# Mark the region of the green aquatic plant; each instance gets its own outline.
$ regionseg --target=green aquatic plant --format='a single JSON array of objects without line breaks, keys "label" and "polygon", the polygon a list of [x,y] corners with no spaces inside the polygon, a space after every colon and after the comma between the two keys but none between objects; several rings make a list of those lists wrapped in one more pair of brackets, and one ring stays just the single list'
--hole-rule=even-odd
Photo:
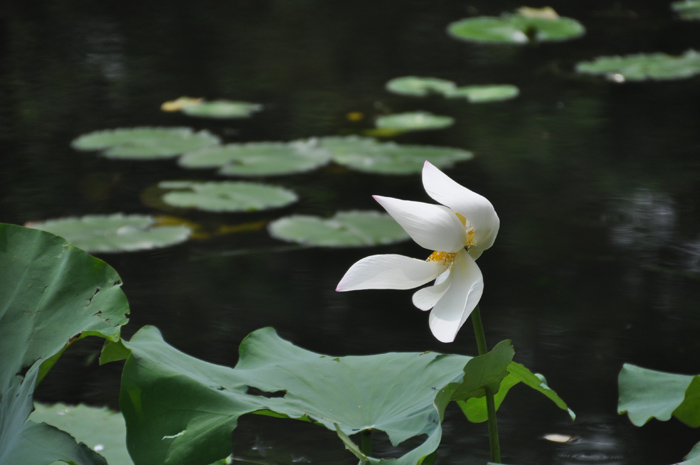
[{"label": "green aquatic plant", "polygon": [[203,182],[184,180],[180,181],[161,181],[157,186],[164,191],[161,199],[168,205],[180,208],[192,208],[212,212],[251,212],[283,207],[297,201],[298,197],[293,191],[280,187],[257,183],[236,181]]},{"label": "green aquatic plant", "polygon": [[384,116],[381,116],[376,119],[376,127],[382,129],[389,129],[403,131],[418,131],[442,129],[454,125],[454,118],[447,116],[435,115],[428,112],[407,112],[405,113],[392,114]]},{"label": "green aquatic plant", "polygon": [[671,3],[671,8],[678,14],[681,19],[688,20],[700,20],[700,0],[685,0],[683,1],[677,1]]},{"label": "green aquatic plant", "polygon": [[91,253],[120,252],[128,252],[167,247],[187,241],[192,231],[185,225],[169,226],[161,225],[158,218],[148,215],[127,215],[120,213],[108,215],[88,215],[81,217],[56,219],[27,223],[30,227],[50,232],[65,238],[74,245]]},{"label": "green aquatic plant", "polygon": [[225,119],[246,118],[263,109],[262,105],[248,102],[221,100],[216,100],[212,101],[200,101],[200,103],[182,106],[181,112],[189,116],[202,118]]},{"label": "green aquatic plant", "polygon": [[307,141],[296,141],[287,143],[271,142],[264,142],[240,144],[230,144],[212,147],[184,154],[178,161],[179,165],[185,168],[218,168],[218,173],[223,175],[247,177],[256,176],[272,176],[302,173],[316,169],[329,163],[331,158],[330,153],[313,140]]},{"label": "green aquatic plant", "polygon": [[601,75],[614,82],[653,80],[668,80],[689,78],[700,73],[700,53],[694,50],[689,50],[679,56],[674,56],[663,53],[641,54],[622,56],[598,57],[592,61],[580,62],[576,64],[576,71],[585,74]]},{"label": "green aquatic plant", "polygon": [[482,16],[459,20],[448,25],[447,30],[452,37],[462,40],[485,43],[524,44],[551,41],[561,41],[573,39],[582,36],[585,32],[585,28],[581,23],[574,19],[562,17],[551,13],[542,14],[532,13],[533,9],[522,9],[516,14],[505,14],[499,17]]},{"label": "green aquatic plant", "polygon": [[519,95],[519,90],[516,86],[510,85],[478,85],[459,87],[452,81],[434,78],[427,78],[410,76],[391,79],[386,85],[387,90],[394,93],[402,95],[421,97],[433,94],[438,94],[448,98],[464,98],[472,103],[480,103],[505,100],[514,98]]},{"label": "green aquatic plant", "polygon": [[389,244],[403,241],[409,238],[403,229],[388,215],[371,211],[348,211],[335,213],[331,218],[325,219],[308,215],[294,215],[281,218],[269,224],[268,229],[272,237],[282,240],[311,246],[328,247],[357,247]]},{"label": "green aquatic plant", "polygon": [[160,127],[138,127],[136,128],[122,128],[96,131],[82,135],[72,141],[71,145],[74,149],[82,151],[98,151],[103,157],[119,159],[149,160],[171,158],[183,153],[219,144],[220,138],[207,131],[194,132],[191,128],[181,127],[166,128]]},{"label": "green aquatic plant", "polygon": [[121,326],[126,324],[129,307],[121,288],[121,279],[110,266],[68,243],[62,238],[46,232],[7,224],[0,224],[0,260],[4,264],[0,282],[0,413],[0,464],[49,464],[56,461],[86,465],[106,465],[105,460],[87,445],[78,443],[68,434],[52,426],[27,419],[33,409],[33,395],[36,384],[40,382],[66,348],[78,340],[88,336],[95,336],[114,341],[119,339]]},{"label": "green aquatic plant", "polygon": [[[627,413],[630,420],[635,426],[643,426],[652,418],[662,421],[668,421],[673,417],[691,427],[695,428],[700,427],[700,375],[685,375],[652,370],[625,363],[618,377],[619,392],[618,407],[618,414]],[[700,441],[693,448],[678,465],[700,465]]]}]

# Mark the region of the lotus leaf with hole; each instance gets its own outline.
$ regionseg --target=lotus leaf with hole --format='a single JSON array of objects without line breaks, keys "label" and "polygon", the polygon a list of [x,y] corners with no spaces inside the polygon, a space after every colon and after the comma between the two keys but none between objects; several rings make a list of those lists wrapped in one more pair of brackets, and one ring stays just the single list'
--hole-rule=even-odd
[{"label": "lotus leaf with hole", "polygon": [[569,18],[550,18],[518,14],[514,15],[504,15],[500,17],[488,17],[484,16],[465,19],[449,24],[447,29],[449,34],[453,37],[461,40],[488,43],[501,43],[524,44],[549,41],[562,41],[577,38],[585,33],[585,28],[576,20]]},{"label": "lotus leaf with hole", "polygon": [[575,66],[578,73],[601,75],[614,82],[653,80],[667,80],[688,78],[700,74],[700,53],[693,50],[688,50],[681,56],[672,56],[664,53],[640,54],[622,56],[600,57],[588,62],[580,62]]},{"label": "lotus leaf with hole", "polygon": [[473,153],[461,149],[442,147],[397,144],[393,142],[380,143],[371,139],[352,137],[345,138],[339,137],[319,138],[320,145],[331,151],[334,162],[359,171],[379,174],[402,175],[421,173],[426,160],[430,161],[434,165],[443,169],[452,167],[455,163],[472,159]]},{"label": "lotus leaf with hole", "polygon": [[119,339],[121,326],[127,322],[128,303],[121,289],[121,279],[111,267],[68,243],[65,239],[46,232],[7,224],[0,224],[0,260],[3,265],[3,272],[0,276],[0,413],[0,464],[47,464],[57,461],[73,462],[82,465],[106,465],[104,459],[84,444],[79,444],[70,435],[51,426],[27,420],[33,408],[33,393],[35,387],[69,345],[86,336],[96,336],[115,341]]},{"label": "lotus leaf with hole", "polygon": [[268,228],[271,235],[278,239],[307,245],[325,247],[356,247],[388,244],[403,241],[409,238],[403,229],[387,214],[370,211],[349,211],[347,212],[339,212],[329,219],[323,219],[318,217],[305,215],[295,215],[281,218],[271,223]]},{"label": "lotus leaf with hole", "polygon": [[386,85],[387,90],[397,94],[413,96],[426,96],[430,94],[444,94],[454,89],[456,86],[454,82],[442,79],[426,77],[407,76],[391,79]]},{"label": "lotus leaf with hole", "polygon": [[408,112],[378,117],[376,120],[376,126],[381,129],[390,129],[404,131],[416,131],[442,129],[450,126],[454,124],[454,117],[435,115],[428,112]]},{"label": "lotus leaf with hole", "polygon": [[218,182],[172,181],[163,181],[158,184],[158,187],[167,191],[161,199],[169,205],[180,208],[192,208],[212,212],[251,212],[283,207],[297,201],[298,197],[293,191],[283,188],[259,183],[226,181]]},{"label": "lotus leaf with hole", "polygon": [[233,176],[268,176],[293,174],[311,171],[329,163],[331,157],[328,151],[320,147],[318,142],[312,141],[297,141],[286,143],[265,142],[242,144],[232,144],[204,149],[183,155],[178,162],[180,166],[187,168],[219,168],[219,174]]},{"label": "lotus leaf with hole", "polygon": [[82,217],[57,219],[27,223],[30,227],[47,231],[65,238],[74,245],[92,253],[130,252],[171,246],[186,241],[191,233],[191,229],[185,226],[160,226],[157,218],[146,215],[125,215],[121,213],[109,215],[87,215]]},{"label": "lotus leaf with hole", "polygon": [[75,150],[90,151],[99,150],[100,154],[108,158],[144,160],[171,158],[186,152],[192,151],[218,144],[220,139],[207,131],[194,132],[191,128],[179,127],[168,128],[158,127],[137,127],[95,131],[81,136],[73,140],[71,145]]}]

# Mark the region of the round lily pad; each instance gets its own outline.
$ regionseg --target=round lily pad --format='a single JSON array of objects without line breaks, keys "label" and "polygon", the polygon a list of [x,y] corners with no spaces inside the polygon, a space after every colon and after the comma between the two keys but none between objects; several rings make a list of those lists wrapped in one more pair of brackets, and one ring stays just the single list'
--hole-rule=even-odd
[{"label": "round lily pad", "polygon": [[339,212],[329,219],[323,219],[315,216],[295,215],[279,219],[271,223],[268,228],[271,235],[278,239],[308,245],[324,247],[352,247],[382,245],[403,241],[409,238],[406,232],[387,214],[371,211],[350,211],[346,212]]},{"label": "round lily pad", "polygon": [[407,76],[391,79],[386,85],[387,90],[397,94],[413,96],[426,96],[433,93],[440,94],[445,94],[456,87],[455,83],[451,81],[436,78],[424,77]]},{"label": "round lily pad", "polygon": [[256,183],[227,181],[219,182],[170,181],[159,182],[158,187],[170,191],[163,195],[162,200],[169,205],[182,208],[193,208],[213,212],[247,212],[264,210],[286,206],[296,201],[299,197],[292,191],[279,187]]},{"label": "round lily pad", "polygon": [[222,119],[245,118],[249,117],[254,113],[259,111],[263,108],[260,104],[237,101],[217,100],[213,101],[201,101],[195,104],[182,105],[181,112],[190,116],[196,117]]},{"label": "round lily pad", "polygon": [[679,1],[671,3],[671,8],[678,14],[681,19],[688,20],[700,20],[700,0],[686,0],[684,1]]},{"label": "round lily pad", "polygon": [[434,115],[427,112],[408,112],[383,116],[376,119],[376,127],[383,129],[390,129],[407,131],[428,130],[440,129],[448,127],[454,124],[454,117]]},{"label": "round lily pad", "polygon": [[90,215],[74,218],[66,218],[28,223],[27,226],[49,232],[62,237],[75,246],[91,253],[102,252],[127,252],[165,247],[184,242],[190,236],[191,230],[184,226],[159,226],[156,218],[146,215],[126,215],[118,213],[110,215]]},{"label": "round lily pad", "polygon": [[576,71],[581,73],[601,75],[616,82],[651,80],[664,80],[688,78],[700,73],[700,54],[692,49],[679,56],[673,56],[662,53],[646,54],[639,54],[624,56],[601,57],[589,62],[579,62],[576,66]]},{"label": "round lily pad", "polygon": [[219,174],[235,176],[267,176],[292,174],[310,171],[326,164],[330,161],[330,153],[312,140],[286,143],[265,142],[244,144],[231,144],[203,149],[183,155],[178,162],[182,167],[191,168],[208,168],[219,167]]},{"label": "round lily pad", "polygon": [[102,155],[109,158],[134,159],[148,160],[174,157],[183,153],[218,144],[220,139],[207,131],[194,132],[191,128],[181,127],[166,128],[160,127],[138,127],[95,131],[81,136],[72,141],[71,145],[74,149],[84,151],[100,150]]},{"label": "round lily pad", "polygon": [[557,18],[535,17],[524,15],[505,15],[500,17],[488,17],[484,16],[465,19],[449,24],[447,30],[449,34],[455,38],[467,41],[490,43],[503,43],[524,44],[532,42],[555,41],[569,40],[581,36],[586,32],[584,26],[574,19],[561,17]]},{"label": "round lily pad", "polygon": [[517,86],[511,85],[478,85],[476,86],[466,86],[453,89],[445,93],[445,96],[449,98],[466,98],[469,102],[476,103],[482,103],[496,101],[506,100],[514,98],[519,95],[519,90]]},{"label": "round lily pad", "polygon": [[359,171],[381,174],[402,175],[421,173],[426,159],[438,167],[444,169],[451,167],[457,162],[472,159],[474,154],[466,150],[442,147],[397,144],[393,142],[380,143],[372,139],[353,137],[329,137],[320,139],[321,145],[331,151],[333,160],[337,163]]}]

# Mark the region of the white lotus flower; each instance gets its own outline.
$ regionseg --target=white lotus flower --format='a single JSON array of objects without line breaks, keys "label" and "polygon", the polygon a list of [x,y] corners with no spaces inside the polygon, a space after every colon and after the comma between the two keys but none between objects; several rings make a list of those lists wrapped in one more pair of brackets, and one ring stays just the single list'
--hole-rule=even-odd
[{"label": "white lotus flower", "polygon": [[484,197],[458,184],[426,160],[422,174],[423,185],[428,195],[443,205],[438,205],[379,196],[373,197],[405,230],[418,245],[434,252],[425,260],[392,254],[368,256],[353,264],[338,284],[337,291],[348,291],[366,289],[411,289],[435,280],[433,285],[418,290],[413,296],[414,305],[424,311],[432,309],[429,319],[430,327],[435,337],[442,342],[452,342],[480,300],[484,288],[482,274],[475,261],[483,251],[492,246],[498,232],[500,221],[491,203]]}]

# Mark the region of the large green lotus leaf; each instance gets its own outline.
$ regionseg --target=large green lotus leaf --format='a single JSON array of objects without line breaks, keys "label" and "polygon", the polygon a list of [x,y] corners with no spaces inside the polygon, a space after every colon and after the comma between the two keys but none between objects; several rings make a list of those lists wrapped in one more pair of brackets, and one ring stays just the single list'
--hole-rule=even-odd
[{"label": "large green lotus leaf", "polygon": [[496,101],[506,100],[514,98],[519,95],[519,90],[517,86],[511,85],[480,85],[476,86],[468,86],[455,88],[445,93],[445,96],[449,98],[465,98],[472,103],[482,103]]},{"label": "large green lotus leaf", "polygon": [[378,117],[376,120],[376,127],[383,129],[388,129],[406,131],[432,130],[445,128],[454,124],[454,118],[447,116],[434,115],[428,112],[408,112]]},{"label": "large green lotus leaf", "polygon": [[368,458],[369,464],[415,464],[436,450],[441,437],[440,414],[433,404],[439,389],[461,375],[469,357],[431,353],[393,353],[365,356],[333,357],[304,350],[278,337],[271,327],[255,331],[241,343],[239,361],[234,369],[213,365],[183,354],[165,343],[155,328],[146,326],[124,345],[131,353],[124,366],[120,397],[120,406],[126,420],[129,449],[136,465],[160,463],[204,465],[229,455],[231,448],[231,434],[240,415],[252,412],[311,421],[346,436],[365,430],[376,429],[385,431],[394,445],[414,436],[426,435],[425,442],[396,460]]},{"label": "large green lotus leaf", "polygon": [[[566,411],[573,420],[577,416],[557,394],[557,393],[548,386],[545,378],[541,375],[532,372],[521,364],[511,361],[507,366],[507,375],[500,383],[500,387],[494,396],[496,408],[499,408],[511,388],[521,383],[540,393],[549,399],[559,408]],[[485,398],[475,396],[465,400],[463,399],[456,399],[458,404],[469,421],[477,423],[487,421],[488,416]]]},{"label": "large green lotus leaf", "polygon": [[[122,291],[120,278],[110,266],[68,243],[62,238],[46,232],[7,224],[0,224],[0,261],[4,265],[0,281],[0,463],[15,463],[43,465],[58,460],[83,464],[105,464],[104,460],[84,445],[79,445],[68,435],[53,428],[26,421],[32,409],[32,397],[35,386],[68,345],[82,337],[93,335],[116,341],[119,337],[121,326],[127,322],[128,304]],[[26,370],[25,376],[17,375]]]},{"label": "large green lotus leaf", "polygon": [[295,215],[281,218],[271,223],[268,227],[270,234],[277,239],[308,245],[324,247],[347,247],[368,246],[388,244],[407,240],[410,236],[387,214],[370,211],[350,211],[346,212],[339,212],[329,219],[323,219],[315,216]]},{"label": "large green lotus leaf", "polygon": [[126,215],[118,213],[110,215],[88,215],[76,218],[66,218],[28,223],[33,228],[43,230],[64,237],[75,246],[92,253],[103,252],[128,252],[166,247],[186,241],[191,233],[190,227],[182,226],[159,226],[156,218],[146,215]]},{"label": "large green lotus leaf", "polygon": [[684,458],[683,462],[678,463],[678,465],[700,465],[700,443],[697,443],[692,449]]},{"label": "large green lotus leaf", "polygon": [[258,104],[238,101],[216,100],[214,101],[202,101],[195,104],[184,105],[181,110],[184,114],[196,117],[222,119],[247,118],[262,109],[262,105]]},{"label": "large green lotus leaf", "polygon": [[150,127],[137,127],[95,131],[81,136],[72,141],[71,145],[75,149],[85,151],[100,150],[102,155],[109,158],[132,159],[144,160],[170,158],[184,153],[219,144],[220,139],[207,131],[194,132],[191,128],[179,127],[168,128]]},{"label": "large green lotus leaf", "polygon": [[700,427],[700,375],[693,376],[669,373],[647,369],[630,364],[625,364],[618,377],[619,389],[618,410],[620,414],[627,413],[631,422],[637,426],[642,426],[653,417],[664,422],[668,420],[673,416],[692,427]]},{"label": "large green lotus leaf", "polygon": [[601,75],[616,82],[651,80],[664,80],[688,78],[700,73],[700,53],[693,50],[688,50],[683,55],[673,56],[662,53],[646,54],[639,54],[624,56],[600,57],[588,62],[579,62],[576,66],[576,72],[583,73]]},{"label": "large green lotus leaf", "polygon": [[413,96],[426,96],[430,94],[445,94],[453,90],[456,86],[454,82],[442,79],[426,77],[407,76],[391,79],[386,85],[387,90],[397,94]]},{"label": "large green lotus leaf", "polygon": [[126,446],[126,428],[124,420],[121,414],[105,408],[92,407],[84,405],[70,406],[61,403],[50,405],[36,403],[34,412],[30,416],[30,420],[36,423],[46,423],[70,434],[77,440],[85,444],[91,449],[100,453],[110,465],[133,465]]},{"label": "large green lotus leaf", "polygon": [[298,141],[287,143],[279,143],[269,142],[242,144],[230,144],[223,146],[203,149],[183,155],[178,162],[182,167],[191,168],[220,168],[219,173],[224,175],[241,176],[264,176],[292,174],[310,171],[326,164],[330,161],[330,153],[312,141]]},{"label": "large green lotus leaf", "polygon": [[163,201],[172,206],[183,208],[193,208],[213,212],[229,212],[258,211],[286,206],[296,201],[298,197],[293,191],[279,187],[257,183],[228,181],[220,182],[170,181],[164,181],[159,183],[157,187],[171,191],[163,195]]},{"label": "large green lotus leaf", "polygon": [[700,20],[700,0],[687,0],[683,1],[679,1],[671,3],[671,7],[682,19],[687,20]]},{"label": "large green lotus leaf", "polygon": [[[350,138],[320,138],[321,145],[330,150],[335,162],[359,171],[382,174],[403,175],[421,173],[426,159],[441,169],[451,168],[456,162],[472,159],[474,154],[465,150],[450,148],[430,146],[404,145],[391,142],[379,143],[370,139]],[[347,141],[347,145],[343,142]]]},{"label": "large green lotus leaf", "polygon": [[499,17],[477,17],[465,19],[449,24],[447,29],[449,34],[458,39],[469,41],[492,43],[505,43],[524,44],[532,42],[555,41],[561,41],[575,38],[585,34],[585,28],[576,20],[569,18],[551,18],[531,17],[519,15],[506,15]]}]

